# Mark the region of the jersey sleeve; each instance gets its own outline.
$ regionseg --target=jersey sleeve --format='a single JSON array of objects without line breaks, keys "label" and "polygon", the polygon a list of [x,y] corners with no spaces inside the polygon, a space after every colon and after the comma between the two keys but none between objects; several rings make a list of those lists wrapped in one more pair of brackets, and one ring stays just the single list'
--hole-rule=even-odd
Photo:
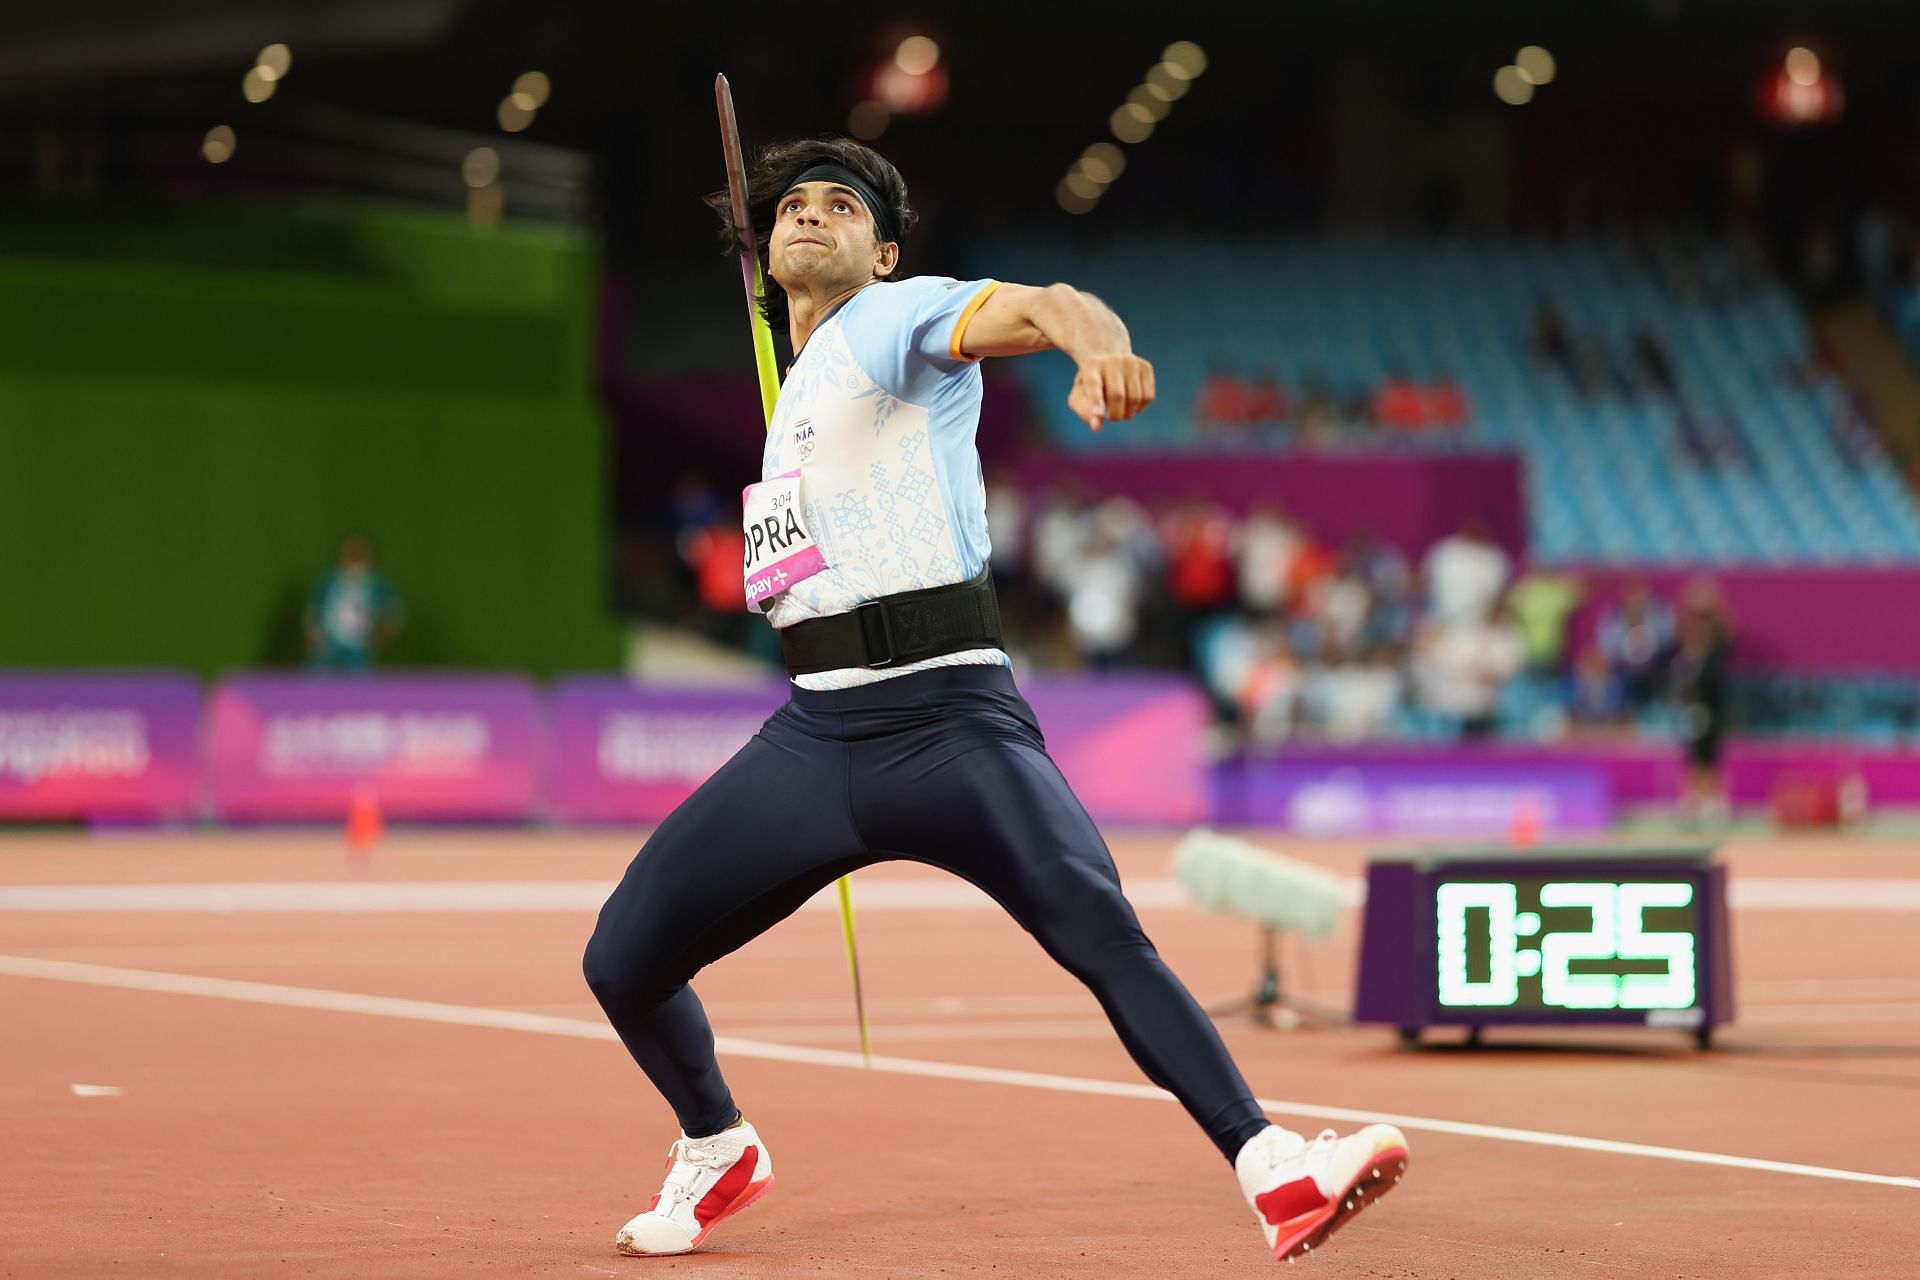
[{"label": "jersey sleeve", "polygon": [[978,360],[961,353],[967,325],[977,310],[999,286],[998,280],[960,280],[944,277],[917,277],[875,287],[881,307],[865,310],[847,330],[856,356],[877,382],[893,394],[909,401],[923,401],[940,379],[964,369]]}]

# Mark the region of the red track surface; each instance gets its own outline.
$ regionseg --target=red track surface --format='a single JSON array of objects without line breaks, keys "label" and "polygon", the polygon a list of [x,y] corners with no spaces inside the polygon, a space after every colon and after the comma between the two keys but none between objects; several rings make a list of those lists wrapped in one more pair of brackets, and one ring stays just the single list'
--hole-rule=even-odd
[{"label": "red track surface", "polygon": [[[725,1059],[736,1093],[768,1140],[780,1171],[777,1190],[691,1257],[649,1261],[617,1257],[612,1233],[655,1189],[672,1119],[614,1042],[0,975],[0,1275],[630,1276],[1163,1276],[1263,1274],[1274,1266],[1224,1164],[1172,1103],[736,1057]],[[1286,1033],[1231,1023],[1223,1031],[1258,1094],[1266,1098],[1620,1140],[1884,1174],[1920,1173],[1920,911],[1742,910],[1734,920],[1742,1018],[1707,1055],[1654,1032],[1568,1038],[1512,1032],[1483,1049],[1402,1053],[1384,1028]],[[1920,1243],[1920,1190],[1415,1131],[1408,1181],[1303,1267],[1328,1276],[1914,1276]],[[218,913],[0,910],[0,954],[598,1019],[577,967],[591,912]],[[1092,1001],[993,911],[871,909],[860,920],[877,1052],[897,1057],[1139,1082]],[[626,833],[397,835],[356,871],[333,839],[242,833],[214,837],[16,838],[0,844],[0,885],[615,879],[638,840]],[[857,1050],[834,914],[805,911],[697,982],[722,1036]],[[1251,927],[1182,909],[1148,909],[1141,916],[1175,970],[1209,1003],[1239,995],[1252,977]],[[1730,849],[1734,879],[1920,879],[1920,858],[1892,845],[1776,841]],[[1296,985],[1344,1002],[1354,961],[1350,931],[1295,965]],[[1115,842],[1128,879],[1164,877],[1168,841],[1135,837]],[[1361,866],[1358,846],[1276,846],[1348,872]],[[855,883],[931,877],[917,868],[880,868]],[[118,1086],[123,1096],[76,1097],[74,1083]],[[1311,1133],[1319,1119],[1279,1116]]]}]

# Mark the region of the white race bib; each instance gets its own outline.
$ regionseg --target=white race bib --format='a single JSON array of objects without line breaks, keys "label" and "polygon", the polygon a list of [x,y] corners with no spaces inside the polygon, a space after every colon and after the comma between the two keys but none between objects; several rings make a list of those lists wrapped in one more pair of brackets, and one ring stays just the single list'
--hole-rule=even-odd
[{"label": "white race bib", "polygon": [[743,491],[745,549],[743,571],[746,602],[751,606],[782,592],[828,567],[805,524],[799,496],[801,471],[796,469],[746,487]]}]

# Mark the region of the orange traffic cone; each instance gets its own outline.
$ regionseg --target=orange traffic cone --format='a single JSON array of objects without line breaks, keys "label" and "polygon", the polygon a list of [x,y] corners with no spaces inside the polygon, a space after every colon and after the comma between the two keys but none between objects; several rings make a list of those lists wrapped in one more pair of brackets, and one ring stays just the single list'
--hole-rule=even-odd
[{"label": "orange traffic cone", "polygon": [[1512,814],[1509,834],[1512,845],[1518,848],[1530,848],[1539,843],[1543,825],[1543,816],[1540,803],[1536,797],[1526,796],[1517,801]]},{"label": "orange traffic cone", "polygon": [[350,799],[345,832],[349,853],[366,857],[384,833],[384,823],[377,791],[371,785],[355,786]]}]

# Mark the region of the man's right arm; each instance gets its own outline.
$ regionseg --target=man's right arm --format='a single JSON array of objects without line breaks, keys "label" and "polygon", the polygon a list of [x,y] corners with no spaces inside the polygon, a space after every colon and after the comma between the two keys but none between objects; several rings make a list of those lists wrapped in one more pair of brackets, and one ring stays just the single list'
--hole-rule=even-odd
[{"label": "man's right arm", "polygon": [[1097,297],[1062,283],[1043,287],[1002,283],[969,319],[958,345],[966,357],[1021,355],[1056,348],[1073,359],[1078,369],[1068,407],[1097,431],[1106,420],[1126,420],[1144,409],[1155,398],[1152,364],[1133,353],[1130,336],[1122,320]]}]

